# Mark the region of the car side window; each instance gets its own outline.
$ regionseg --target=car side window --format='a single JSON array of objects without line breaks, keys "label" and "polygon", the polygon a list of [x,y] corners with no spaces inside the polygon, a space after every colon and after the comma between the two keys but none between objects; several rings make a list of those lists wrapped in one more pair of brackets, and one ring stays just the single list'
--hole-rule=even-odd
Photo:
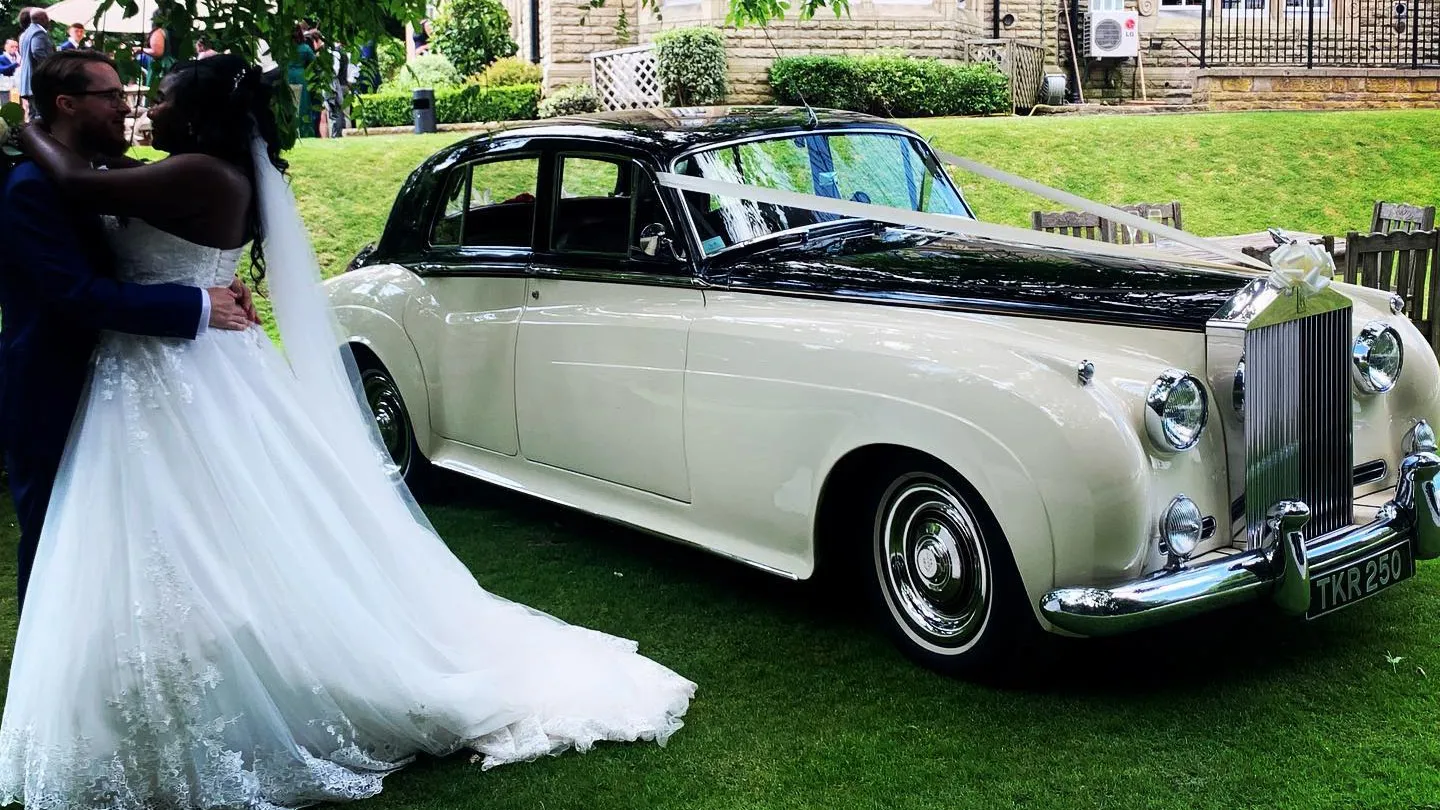
[{"label": "car side window", "polygon": [[444,206],[432,229],[430,242],[434,246],[459,246],[461,238],[469,188],[470,172],[469,167],[461,167],[451,173],[446,190]]},{"label": "car side window", "polygon": [[641,259],[653,257],[657,233],[673,238],[666,213],[655,185],[638,165],[628,160],[570,155],[560,158],[560,195],[556,202],[553,245],[556,252],[600,254]]},{"label": "car side window", "polygon": [[632,175],[631,164],[627,161],[571,155],[561,157],[559,166],[560,196],[556,201],[553,234],[553,247],[557,252],[626,255],[632,203],[629,186]]},{"label": "car side window", "polygon": [[535,157],[517,157],[509,159],[470,164],[456,169],[447,188],[444,207],[432,230],[431,244],[437,246],[527,248],[531,246],[535,219],[539,159]]}]

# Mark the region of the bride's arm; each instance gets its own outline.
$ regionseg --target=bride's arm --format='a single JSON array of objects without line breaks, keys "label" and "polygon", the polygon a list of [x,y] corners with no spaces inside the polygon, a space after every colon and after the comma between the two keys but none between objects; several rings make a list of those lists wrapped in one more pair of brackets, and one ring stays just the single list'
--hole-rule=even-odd
[{"label": "bride's arm", "polygon": [[51,178],[62,196],[99,212],[149,220],[190,221],[232,211],[216,211],[219,206],[233,207],[236,200],[248,194],[248,187],[238,187],[236,175],[217,159],[202,155],[178,155],[153,163],[109,170],[98,169],[39,127],[28,126],[21,133],[21,146]]}]

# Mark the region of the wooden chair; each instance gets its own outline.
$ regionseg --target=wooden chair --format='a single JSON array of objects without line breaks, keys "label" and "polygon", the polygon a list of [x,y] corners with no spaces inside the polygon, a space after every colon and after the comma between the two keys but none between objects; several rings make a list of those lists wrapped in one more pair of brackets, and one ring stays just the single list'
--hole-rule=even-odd
[{"label": "wooden chair", "polygon": [[[1094,214],[1077,211],[1064,211],[1052,212],[1032,211],[1032,229],[1046,232],[1121,244],[1142,244],[1155,242],[1153,235],[1111,221]],[[1115,206],[1121,210],[1176,228],[1181,229],[1181,211],[1179,202],[1163,203],[1143,203]]]},{"label": "wooden chair", "polygon": [[1077,211],[1066,211],[1052,212],[1032,211],[1032,229],[1044,232],[1109,242],[1106,224],[1098,215]]},{"label": "wooden chair", "polygon": [[1436,217],[1436,206],[1420,207],[1403,203],[1376,201],[1372,216],[1371,233],[1387,233],[1399,231],[1426,231],[1434,229]]},{"label": "wooden chair", "polygon": [[[1143,203],[1115,206],[1119,209],[1143,218],[1156,221],[1160,224],[1183,230],[1180,202],[1176,201],[1165,203]],[[1137,230],[1123,224],[1107,222],[1111,237],[1110,241],[1122,244],[1152,244],[1155,240],[1154,234]]]},{"label": "wooden chair", "polygon": [[1440,355],[1440,327],[1436,327],[1440,312],[1440,230],[1362,234],[1351,232],[1347,235],[1343,276],[1342,281],[1394,292],[1404,299],[1404,313],[1429,340],[1433,349]]},{"label": "wooden chair", "polygon": [[[1241,247],[1241,252],[1249,256],[1259,259],[1268,264],[1271,255],[1279,245],[1271,244],[1263,247],[1245,246]],[[1311,244],[1320,244],[1326,252],[1330,254],[1332,258],[1336,255],[1335,244],[1335,236],[1326,235],[1316,239],[1312,239]]]}]

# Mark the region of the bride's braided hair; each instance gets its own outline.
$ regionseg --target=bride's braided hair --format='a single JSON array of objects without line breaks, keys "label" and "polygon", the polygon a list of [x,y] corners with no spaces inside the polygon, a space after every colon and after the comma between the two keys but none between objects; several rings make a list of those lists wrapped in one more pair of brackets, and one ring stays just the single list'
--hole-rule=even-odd
[{"label": "bride's braided hair", "polygon": [[273,106],[272,85],[257,67],[236,56],[223,54],[205,59],[184,62],[173,68],[172,103],[182,110],[193,127],[194,150],[228,161],[245,174],[255,191],[252,195],[248,227],[250,239],[253,280],[258,285],[264,276],[263,232],[252,152],[253,138],[258,135],[264,140],[271,163],[283,174],[289,166],[281,156],[282,142]]}]

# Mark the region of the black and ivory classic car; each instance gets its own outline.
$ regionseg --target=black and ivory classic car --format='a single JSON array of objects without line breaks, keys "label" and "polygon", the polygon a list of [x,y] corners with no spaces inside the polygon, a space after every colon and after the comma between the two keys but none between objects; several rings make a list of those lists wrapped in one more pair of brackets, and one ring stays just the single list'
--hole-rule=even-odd
[{"label": "black and ivory classic car", "polygon": [[1278,285],[1262,270],[1150,252],[1106,253],[1100,245],[1036,246],[675,188],[665,177],[703,178],[969,220],[976,215],[926,142],[904,126],[862,115],[773,108],[722,108],[605,114],[510,126],[442,148],[404,183],[380,240],[326,286],[397,468],[417,485],[434,465],[636,527],[793,579],[858,561],[882,622],[909,656],[950,672],[997,660],[1016,636],[1035,628],[1084,637],[1120,633],[1247,600],[1308,619],[1345,607],[1413,576],[1416,561],[1440,556],[1435,425],[1440,379],[1435,357],[1390,293],[1336,283],[1310,294]]}]

